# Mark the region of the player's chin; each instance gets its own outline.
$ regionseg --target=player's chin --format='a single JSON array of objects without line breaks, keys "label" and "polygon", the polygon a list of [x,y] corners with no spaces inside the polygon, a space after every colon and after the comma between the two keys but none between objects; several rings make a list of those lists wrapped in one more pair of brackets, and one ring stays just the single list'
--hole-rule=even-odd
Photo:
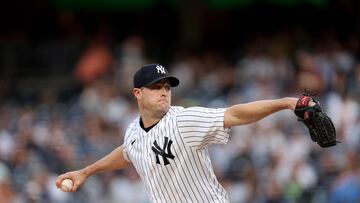
[{"label": "player's chin", "polygon": [[161,102],[157,107],[158,107],[158,110],[165,113],[169,110],[170,106],[169,104],[165,102]]}]

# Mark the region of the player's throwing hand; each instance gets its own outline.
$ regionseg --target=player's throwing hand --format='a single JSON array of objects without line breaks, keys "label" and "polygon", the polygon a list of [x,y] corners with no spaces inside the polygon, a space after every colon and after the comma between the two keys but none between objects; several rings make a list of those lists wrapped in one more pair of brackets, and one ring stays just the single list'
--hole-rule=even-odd
[{"label": "player's throwing hand", "polygon": [[74,171],[63,174],[57,177],[56,182],[55,181],[57,188],[61,189],[61,184],[63,180],[67,179],[71,179],[73,183],[73,185],[71,189],[67,192],[73,192],[77,191],[80,186],[87,179],[87,175],[85,174],[83,170],[76,170],[78,171]]}]

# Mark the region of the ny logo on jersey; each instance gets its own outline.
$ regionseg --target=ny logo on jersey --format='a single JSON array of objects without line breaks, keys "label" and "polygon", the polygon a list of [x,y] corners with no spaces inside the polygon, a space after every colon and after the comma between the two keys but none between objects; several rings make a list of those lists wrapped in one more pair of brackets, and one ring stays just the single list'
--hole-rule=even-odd
[{"label": "ny logo on jersey", "polygon": [[165,68],[163,66],[159,65],[157,65],[156,68],[158,73],[165,74],[166,74]]},{"label": "ny logo on jersey", "polygon": [[[167,137],[165,137],[165,141],[163,147],[164,148],[160,148],[160,147],[156,141],[153,142],[152,150],[155,154],[156,156],[156,163],[159,164],[160,164],[159,155],[162,156],[164,164],[165,165],[166,165],[170,164],[168,160],[168,158],[173,159],[175,158],[171,151],[171,146],[173,142]],[[166,153],[165,151],[166,149]]]}]

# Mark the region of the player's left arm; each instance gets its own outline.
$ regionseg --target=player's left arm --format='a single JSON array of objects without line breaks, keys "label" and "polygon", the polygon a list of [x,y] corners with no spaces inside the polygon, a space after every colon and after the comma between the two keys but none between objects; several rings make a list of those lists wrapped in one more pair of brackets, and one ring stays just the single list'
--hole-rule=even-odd
[{"label": "player's left arm", "polygon": [[273,113],[277,112],[281,110],[288,109],[294,111],[298,98],[285,97],[287,98],[276,99],[274,100],[261,100],[243,104],[234,105],[230,107],[225,111],[224,120],[224,127],[226,128],[239,125],[243,125],[252,123],[257,121]]}]

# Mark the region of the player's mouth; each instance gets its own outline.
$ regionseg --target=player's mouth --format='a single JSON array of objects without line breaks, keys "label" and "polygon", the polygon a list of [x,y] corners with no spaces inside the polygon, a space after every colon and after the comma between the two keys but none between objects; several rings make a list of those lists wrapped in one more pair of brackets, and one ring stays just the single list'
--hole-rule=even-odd
[{"label": "player's mouth", "polygon": [[168,103],[168,101],[164,99],[162,99],[157,102],[161,103]]}]

